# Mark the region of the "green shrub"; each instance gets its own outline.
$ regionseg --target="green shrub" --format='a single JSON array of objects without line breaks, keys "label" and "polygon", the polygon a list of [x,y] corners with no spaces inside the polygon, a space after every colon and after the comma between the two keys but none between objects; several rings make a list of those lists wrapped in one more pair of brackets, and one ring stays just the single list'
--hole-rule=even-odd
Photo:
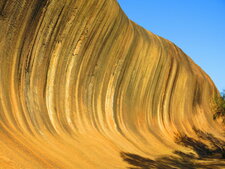
[{"label": "green shrub", "polygon": [[[213,112],[214,112],[213,119],[216,120],[216,119],[221,117],[224,118],[225,116],[225,91],[223,92],[222,92],[220,96],[213,97],[215,98],[212,101],[211,107]],[[223,121],[225,124],[225,119]]]}]

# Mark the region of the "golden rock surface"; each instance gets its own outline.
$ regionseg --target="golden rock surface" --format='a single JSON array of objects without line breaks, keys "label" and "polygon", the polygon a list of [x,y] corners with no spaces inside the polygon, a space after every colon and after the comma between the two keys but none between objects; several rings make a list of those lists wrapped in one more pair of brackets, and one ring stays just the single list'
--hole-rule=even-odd
[{"label": "golden rock surface", "polygon": [[217,123],[213,121],[209,105],[209,101],[213,94],[218,92],[208,75],[198,66],[179,48],[171,42],[148,31],[130,21],[120,8],[116,0],[0,0],[0,169],[126,169],[129,165],[120,157],[120,152],[128,152],[151,158],[155,158],[164,154],[170,154],[174,149],[184,149],[174,142],[174,133],[181,132],[194,136],[192,127],[195,126],[202,130],[207,130],[219,136],[220,130]]}]

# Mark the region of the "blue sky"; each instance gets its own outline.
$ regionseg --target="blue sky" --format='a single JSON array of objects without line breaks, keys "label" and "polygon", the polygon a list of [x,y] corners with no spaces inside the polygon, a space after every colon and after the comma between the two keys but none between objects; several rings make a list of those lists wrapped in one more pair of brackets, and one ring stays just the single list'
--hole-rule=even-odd
[{"label": "blue sky", "polygon": [[148,30],[173,42],[178,46],[198,64],[212,79],[221,92],[225,87],[225,0],[118,0],[119,4],[130,19]]}]

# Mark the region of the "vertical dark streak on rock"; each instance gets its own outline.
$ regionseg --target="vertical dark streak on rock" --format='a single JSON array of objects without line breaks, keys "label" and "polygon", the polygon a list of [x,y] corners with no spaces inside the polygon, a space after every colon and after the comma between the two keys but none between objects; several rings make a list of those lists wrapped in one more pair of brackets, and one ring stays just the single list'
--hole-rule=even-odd
[{"label": "vertical dark streak on rock", "polygon": [[1,0],[0,3],[0,20],[3,16],[4,18],[5,13],[4,15],[4,9],[6,5],[7,1],[8,0]]},{"label": "vertical dark streak on rock", "polygon": [[[64,8],[65,8],[65,5],[63,5],[58,15],[54,25],[51,29],[50,39],[53,38],[52,42],[57,43],[59,43],[59,40],[57,38],[60,36],[58,35],[60,30],[61,29],[56,29],[58,24],[60,23],[60,20],[62,16]],[[49,130],[52,135],[56,135],[57,133],[52,124],[50,121],[49,115],[48,117],[47,115],[47,120],[48,122],[44,124],[47,124],[47,127],[51,130]],[[44,98],[46,94],[46,88],[48,75],[48,71],[47,71],[44,85]],[[47,63],[47,70],[50,70],[48,68],[49,67],[51,58],[50,57],[46,59],[49,61]],[[51,52],[55,45],[54,43],[54,45],[49,42],[51,44],[51,48],[48,50]],[[46,116],[44,116],[41,118],[46,120]],[[54,36],[54,34],[57,34],[58,36]]]},{"label": "vertical dark streak on rock", "polygon": [[[19,57],[18,55],[19,60],[18,64],[21,65],[21,69],[19,65],[18,70],[18,77],[21,78],[22,65],[21,63],[23,58],[26,56],[26,60],[31,60],[29,59],[28,58],[29,54],[29,50],[30,42],[32,42],[33,39],[35,34],[34,32],[36,31],[38,23],[39,23],[39,19],[41,15],[42,10],[45,6],[46,5],[48,0],[41,0],[36,3],[38,4],[35,4],[35,7],[33,11],[32,15],[29,20],[30,20],[27,25],[25,30],[23,36],[22,44],[20,48]],[[25,61],[29,63],[31,61]],[[26,70],[27,72],[27,69]]]},{"label": "vertical dark streak on rock", "polygon": [[171,74],[173,69],[174,61],[173,57],[171,60],[171,64],[169,68],[167,79],[165,81],[165,92],[162,97],[162,106],[163,104],[162,109],[162,113],[161,111],[162,115],[162,121],[165,128],[166,128],[166,127],[165,123],[164,123],[166,119],[164,119],[164,114],[168,114],[169,117],[170,114],[170,110],[169,112],[165,112],[164,109],[164,107],[163,107],[165,104],[166,98],[166,94],[169,94],[171,98],[171,92],[169,93],[170,92],[166,92],[168,91],[168,87],[170,87],[169,84],[171,78]]},{"label": "vertical dark streak on rock", "polygon": [[[21,88],[22,90],[21,86],[23,82],[20,80],[25,76],[26,81],[25,82],[25,86],[23,87],[27,88],[29,87],[27,83],[29,82],[29,79],[27,79],[29,76],[29,71],[28,67],[30,66],[30,62],[31,58],[32,50],[34,43],[34,39],[35,39],[37,35],[35,33],[36,29],[38,29],[38,27],[37,26],[40,21],[39,19],[40,19],[42,12],[43,9],[47,3],[48,0],[42,0],[36,2],[38,3],[34,4],[34,9],[32,14],[29,19],[29,23],[28,21],[27,24],[22,36],[21,45],[19,49],[18,55],[17,70],[17,75],[16,73],[17,80],[16,80],[18,84],[16,90],[18,91],[22,91]],[[28,130],[32,133],[30,129],[24,113],[21,113],[21,116],[23,120],[26,125]],[[18,92],[19,97],[24,97],[22,96],[26,94],[24,93]],[[31,119],[36,119],[31,117],[34,112],[33,113],[29,113],[30,118],[33,123],[35,122]],[[31,8],[32,8],[32,3],[30,3],[28,7]],[[27,96],[25,98],[27,103],[28,98],[27,97]],[[25,69],[23,69],[24,65],[25,63]],[[29,108],[28,111],[30,111]],[[33,41],[33,45],[32,43]],[[31,47],[31,51],[30,49]]]},{"label": "vertical dark streak on rock", "polygon": [[[114,105],[113,105],[115,108],[118,103],[117,101],[120,100],[117,98],[121,98],[122,97],[117,97],[120,95],[122,87],[121,85],[123,82],[125,78],[125,75],[130,63],[131,63],[130,55],[129,54],[133,52],[136,49],[132,46],[135,46],[136,42],[137,42],[136,39],[133,39],[129,49],[127,53],[127,56],[129,56],[129,57],[125,57],[121,71],[119,75],[119,77],[116,85],[117,91],[115,94],[114,101],[113,100]],[[124,134],[120,126],[121,123],[118,121],[120,121],[119,119],[120,115],[119,117],[119,113],[116,108],[114,114],[116,127],[118,132],[124,136]],[[135,36],[134,36],[135,38],[137,37]],[[135,31],[134,33],[136,33]]]},{"label": "vertical dark streak on rock", "polygon": [[35,6],[35,7],[32,14],[30,21],[30,25],[33,25],[33,21],[34,22],[39,19],[36,18],[37,16],[39,18],[42,10],[46,5],[48,1],[49,0],[38,0],[36,5]]},{"label": "vertical dark streak on rock", "polygon": [[[53,37],[54,32],[57,25],[59,21],[61,15],[65,6],[65,4],[60,11],[57,18],[55,23],[52,29],[50,30],[52,30],[49,37],[51,37],[49,38]],[[43,94],[43,98],[46,94],[46,90],[47,80],[47,75],[46,73],[46,77],[45,80],[46,78],[44,85],[45,86],[44,89]],[[47,60],[47,69],[49,67],[50,63],[50,57],[48,57]],[[52,46],[51,42],[49,42],[51,46],[51,48],[52,50],[53,44]],[[51,41],[55,42],[56,38],[55,36],[54,40]],[[58,31],[55,33],[58,33],[59,29]],[[47,51],[51,51],[50,49]]]},{"label": "vertical dark streak on rock", "polygon": [[201,100],[200,94],[201,94],[200,90],[202,90],[198,87],[197,83],[198,83],[196,79],[195,85],[196,83],[194,90],[193,104],[194,108],[195,107],[200,104],[200,98]]}]

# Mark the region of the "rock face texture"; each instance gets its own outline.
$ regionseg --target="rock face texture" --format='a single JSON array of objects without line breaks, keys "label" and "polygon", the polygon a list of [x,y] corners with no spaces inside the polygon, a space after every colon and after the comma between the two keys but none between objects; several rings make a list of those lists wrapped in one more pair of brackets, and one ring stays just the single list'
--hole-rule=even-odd
[{"label": "rock face texture", "polygon": [[129,165],[120,157],[120,152],[128,152],[151,158],[155,158],[165,154],[170,154],[174,149],[184,149],[174,142],[174,133],[181,132],[194,137],[193,126],[203,130],[207,130],[219,136],[220,129],[213,120],[209,105],[209,100],[217,91],[211,79],[180,49],[171,42],[148,31],[130,21],[120,8],[116,0],[0,0],[0,168],[7,169],[126,169]]}]

